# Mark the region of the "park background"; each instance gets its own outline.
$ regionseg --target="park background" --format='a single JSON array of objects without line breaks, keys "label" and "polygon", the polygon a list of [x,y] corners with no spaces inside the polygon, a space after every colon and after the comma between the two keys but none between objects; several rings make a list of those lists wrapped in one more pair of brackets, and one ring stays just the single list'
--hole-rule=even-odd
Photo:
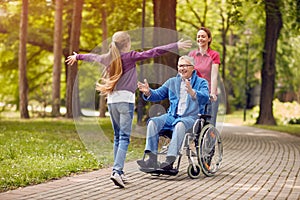
[{"label": "park background", "polygon": [[[96,96],[95,91],[91,94],[83,92],[73,95],[73,91],[85,91],[86,87],[94,88],[88,78],[76,82],[77,73],[84,62],[70,68],[64,62],[67,56],[73,52],[88,53],[92,51],[100,53],[104,51],[113,33],[120,30],[134,30],[146,27],[158,27],[170,30],[195,40],[198,27],[205,26],[210,28],[213,36],[212,49],[217,50],[221,55],[220,76],[226,90],[226,117],[240,123],[250,125],[254,124],[271,125],[265,128],[276,128],[286,132],[299,133],[300,113],[299,103],[300,97],[299,53],[300,49],[300,0],[259,0],[255,1],[239,0],[220,1],[204,0],[134,0],[130,1],[120,0],[101,0],[97,1],[87,0],[42,0],[0,0],[0,11],[0,85],[0,101],[1,149],[0,153],[1,171],[1,191],[36,183],[82,171],[108,166],[111,162],[111,158],[97,160],[92,152],[88,152],[80,140],[73,119],[82,115],[82,108],[90,106],[90,96]],[[100,114],[98,120],[104,132],[111,137],[112,132],[109,120],[105,115],[106,109],[104,100],[98,97],[96,106]],[[148,64],[159,63],[176,68],[176,54],[170,54],[148,62]],[[152,41],[153,46],[177,41],[179,39],[177,34],[164,37],[141,38]],[[137,116],[137,123],[143,123],[148,111],[138,109],[146,107],[137,94]],[[133,159],[140,155],[137,151],[143,148],[143,141],[138,137],[132,144],[129,158]],[[142,43],[135,45],[136,50],[150,48]],[[92,76],[101,76],[99,71],[88,68]]]}]

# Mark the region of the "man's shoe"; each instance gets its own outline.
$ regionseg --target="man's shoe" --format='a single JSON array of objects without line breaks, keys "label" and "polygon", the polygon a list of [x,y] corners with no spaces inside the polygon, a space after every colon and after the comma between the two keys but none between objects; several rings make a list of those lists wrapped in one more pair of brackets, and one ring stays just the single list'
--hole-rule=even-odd
[{"label": "man's shoe", "polygon": [[142,168],[155,168],[159,167],[157,165],[157,161],[149,158],[149,159],[145,161],[146,160],[137,160],[137,164]]},{"label": "man's shoe", "polygon": [[125,185],[121,177],[118,173],[114,172],[113,172],[110,178],[114,183],[115,185],[120,187],[121,188],[125,188]]},{"label": "man's shoe", "polygon": [[156,168],[158,167],[157,162],[157,155],[149,151],[148,151],[144,153],[146,154],[144,155],[148,155],[149,157],[149,159],[145,161],[144,158],[141,160],[137,160],[137,164],[142,168]]},{"label": "man's shoe", "polygon": [[171,163],[167,162],[163,162],[160,167],[161,169],[166,170],[168,171],[173,169],[173,166],[174,162]]},{"label": "man's shoe", "polygon": [[161,164],[160,168],[166,170],[171,170],[173,169],[173,165],[176,159],[176,157],[174,156],[167,156],[166,159],[166,161]]}]

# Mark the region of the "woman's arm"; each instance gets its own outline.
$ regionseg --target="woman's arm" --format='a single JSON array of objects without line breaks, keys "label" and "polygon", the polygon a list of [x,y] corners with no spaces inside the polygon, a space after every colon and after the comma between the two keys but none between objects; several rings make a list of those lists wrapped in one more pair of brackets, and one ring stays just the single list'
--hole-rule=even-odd
[{"label": "woman's arm", "polygon": [[212,99],[211,100],[213,101],[217,101],[217,93],[218,77],[218,72],[219,64],[212,64],[211,75],[211,91],[210,95]]}]

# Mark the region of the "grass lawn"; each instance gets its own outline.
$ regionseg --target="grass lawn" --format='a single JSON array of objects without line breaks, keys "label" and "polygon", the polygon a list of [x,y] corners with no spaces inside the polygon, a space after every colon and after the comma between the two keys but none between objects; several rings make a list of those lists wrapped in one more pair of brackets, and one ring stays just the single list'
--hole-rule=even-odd
[{"label": "grass lawn", "polygon": [[[53,179],[57,179],[66,176],[70,176],[75,173],[85,172],[112,165],[113,158],[112,157],[101,160],[96,159],[92,153],[88,152],[80,139],[74,124],[74,120],[62,119],[32,119],[28,120],[12,119],[0,119],[0,192],[25,186],[44,182]],[[135,159],[141,156],[144,146],[144,139],[140,138],[132,138],[128,153],[128,159]],[[109,118],[100,119],[101,127],[109,139],[113,142],[113,134]],[[110,150],[112,152],[112,144]]]},{"label": "grass lawn", "polygon": [[55,179],[81,171],[86,171],[99,168],[99,165],[96,159],[86,151],[79,138],[76,132],[74,124],[71,120],[64,120],[31,119],[29,120],[0,120],[0,127],[0,191],[4,191],[9,189],[13,189],[22,186],[44,182],[50,179]]},{"label": "grass lawn", "polygon": [[251,111],[247,111],[246,114],[246,121],[244,121],[244,114],[242,110],[238,111],[236,111],[231,114],[225,116],[225,122],[239,125],[252,126],[259,128],[283,132],[295,135],[300,137],[300,124],[288,124],[284,125],[279,123],[279,124],[275,126],[261,125],[256,125],[256,119],[252,116],[252,112]]},{"label": "grass lawn", "polygon": [[296,136],[300,137],[300,126],[299,124],[297,125],[280,125],[274,126],[258,125],[254,125],[255,127],[265,129],[277,131],[282,132],[288,133]]}]

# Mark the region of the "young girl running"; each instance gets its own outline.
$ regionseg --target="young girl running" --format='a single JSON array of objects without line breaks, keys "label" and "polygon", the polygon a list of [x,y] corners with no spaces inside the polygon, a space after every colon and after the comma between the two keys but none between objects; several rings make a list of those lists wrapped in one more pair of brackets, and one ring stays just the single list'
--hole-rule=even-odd
[{"label": "young girl running", "polygon": [[119,187],[124,188],[126,179],[124,175],[123,169],[132,129],[132,123],[134,111],[135,96],[135,92],[137,88],[137,81],[136,62],[139,61],[159,56],[165,53],[179,49],[183,49],[190,48],[192,45],[191,41],[187,41],[179,40],[178,42],[158,47],[145,51],[140,52],[134,51],[130,51],[131,47],[131,42],[130,35],[125,31],[118,31],[112,37],[112,41],[110,45],[109,52],[106,54],[101,55],[93,54],[79,54],[75,53],[67,58],[66,62],[70,65],[74,64],[77,60],[81,60],[93,62],[96,61],[106,66],[100,84],[96,84],[96,90],[100,91],[101,94],[107,94],[108,112],[109,110],[110,117],[114,131],[114,163],[110,179]]}]

